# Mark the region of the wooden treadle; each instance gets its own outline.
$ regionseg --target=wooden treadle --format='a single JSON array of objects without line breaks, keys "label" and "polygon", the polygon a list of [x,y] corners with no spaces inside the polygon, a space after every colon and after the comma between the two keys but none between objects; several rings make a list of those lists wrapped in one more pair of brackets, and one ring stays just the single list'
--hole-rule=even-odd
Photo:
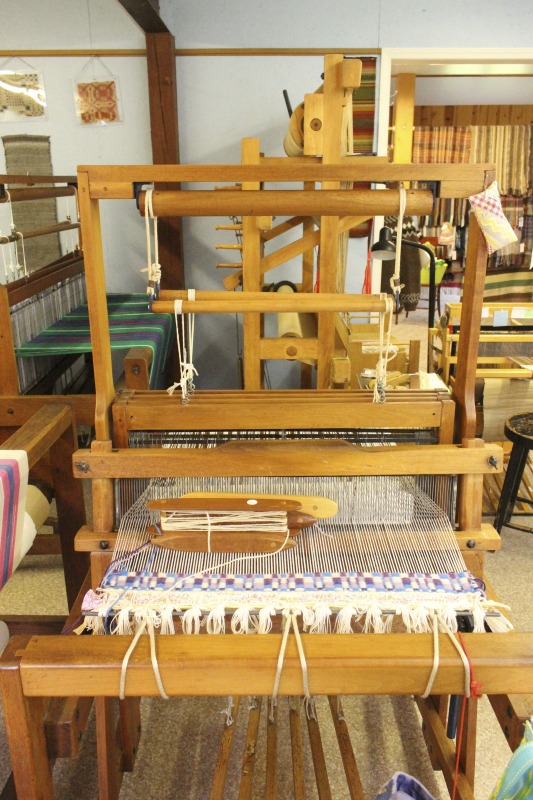
[{"label": "wooden treadle", "polygon": [[[495,515],[496,513],[505,476],[511,447],[509,442],[500,443],[504,449],[504,469],[503,473],[493,474],[485,474],[483,482],[483,500],[482,513],[485,515]],[[533,500],[533,462],[531,453],[524,473],[518,496]],[[513,515],[518,515],[533,514],[533,505],[520,502],[518,499],[513,510]]]},{"label": "wooden treadle", "polygon": [[[233,722],[230,727],[224,720],[217,758],[212,779],[210,800],[224,796],[230,761],[240,769],[238,794],[239,800],[248,800],[253,797],[263,797],[267,800],[280,800],[288,794],[298,800],[318,795],[321,800],[332,800],[333,796],[330,785],[327,766],[329,759],[325,753],[318,719],[307,719],[300,697],[280,698],[278,705],[271,710],[269,698],[256,698],[251,704],[235,698],[232,712]],[[344,769],[347,791],[351,800],[365,800],[352,746],[340,703],[336,696],[328,698],[340,756]],[[290,738],[290,763],[280,763],[278,742],[288,734]],[[247,714],[245,722],[246,733],[244,738],[235,735],[239,715]],[[254,770],[257,763],[266,766],[266,770]],[[323,706],[321,713],[325,712],[327,706]]]}]

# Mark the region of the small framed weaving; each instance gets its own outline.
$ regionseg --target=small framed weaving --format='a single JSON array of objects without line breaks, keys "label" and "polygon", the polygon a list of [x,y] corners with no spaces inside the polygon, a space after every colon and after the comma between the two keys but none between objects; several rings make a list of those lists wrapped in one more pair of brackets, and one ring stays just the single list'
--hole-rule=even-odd
[{"label": "small framed weaving", "polygon": [[21,59],[16,59],[22,63],[16,68],[10,66],[12,59],[0,65],[0,121],[5,122],[19,122],[34,118],[45,118],[47,106],[42,74]]},{"label": "small framed weaving", "polygon": [[[105,125],[123,122],[123,115],[120,97],[119,81],[97,57],[91,59],[74,80],[74,97],[77,117],[80,124],[85,125]],[[84,75],[89,72],[88,67],[92,67],[90,74]],[[97,68],[94,63],[98,61]]]}]

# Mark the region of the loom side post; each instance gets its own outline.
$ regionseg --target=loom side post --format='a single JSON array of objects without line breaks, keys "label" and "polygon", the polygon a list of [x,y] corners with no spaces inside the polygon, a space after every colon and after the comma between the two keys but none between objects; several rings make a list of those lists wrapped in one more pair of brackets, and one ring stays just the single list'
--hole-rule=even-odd
[{"label": "loom side post", "polygon": [[83,233],[83,248],[86,267],[86,285],[91,333],[96,393],[95,428],[97,440],[106,440],[110,438],[110,416],[109,412],[115,393],[112,372],[110,337],[106,293],[105,273],[99,205],[99,201],[92,198],[90,192],[89,174],[81,171],[78,175],[78,190],[81,228]]},{"label": "loom side post", "polygon": [[20,666],[22,650],[31,638],[27,636],[14,636],[9,641],[1,657],[0,681],[6,730],[17,792],[17,796],[29,800],[54,800],[54,791],[52,773],[52,763],[48,757],[44,726],[44,704],[42,698],[30,698],[26,696],[22,687]]},{"label": "loom side post", "polygon": [[11,324],[8,291],[5,285],[0,285],[0,373],[2,377],[0,384],[0,395],[18,395],[19,391],[19,384],[16,360],[14,349],[14,342]]},{"label": "loom side post", "polygon": [[457,363],[456,378],[453,389],[453,396],[458,406],[456,422],[456,441],[475,437],[476,428],[475,385],[485,279],[488,253],[484,236],[480,229],[474,213],[470,211],[469,220],[469,238],[466,258],[463,293],[463,313]]},{"label": "loom side post", "polygon": [[[257,225],[257,216],[242,216],[242,261],[243,265],[242,276],[243,292],[261,291],[262,281],[260,270],[260,261],[264,251],[264,243],[261,239],[260,231]],[[259,357],[261,334],[263,322],[260,313],[248,313],[243,316],[244,389],[262,389],[263,367]],[[242,162],[246,164],[260,164],[259,142],[258,138],[247,138],[242,140],[241,151]],[[243,182],[242,187],[242,192],[259,189],[260,184],[255,182]]]}]

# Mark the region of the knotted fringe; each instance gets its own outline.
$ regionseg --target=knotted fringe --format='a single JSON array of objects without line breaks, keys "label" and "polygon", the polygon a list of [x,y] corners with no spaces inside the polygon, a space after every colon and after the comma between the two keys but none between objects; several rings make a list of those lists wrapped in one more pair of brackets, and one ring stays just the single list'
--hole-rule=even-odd
[{"label": "knotted fringe", "polygon": [[230,631],[236,634],[267,634],[272,630],[273,618],[279,614],[283,616],[293,611],[300,616],[303,632],[348,634],[358,630],[367,633],[388,633],[398,621],[407,633],[432,633],[434,626],[434,614],[453,633],[457,633],[457,614],[468,614],[472,616],[474,632],[483,632],[486,625],[495,632],[512,631],[512,623],[500,612],[508,606],[488,600],[479,592],[452,594],[409,593],[398,595],[370,592],[354,596],[349,593],[332,593],[325,603],[323,593],[274,594],[254,593],[253,597],[224,593],[223,599],[216,593],[172,593],[159,598],[153,596],[157,592],[143,591],[123,593],[119,590],[107,589],[99,593],[89,592],[84,602],[85,628],[97,634],[134,634],[145,620],[162,634],[175,634],[178,618],[184,635],[199,634],[203,627],[210,634],[222,634]]},{"label": "knotted fringe", "polygon": [[[356,602],[339,603],[339,597],[327,604],[318,600],[312,605],[303,603],[304,597],[292,598],[292,607],[278,607],[283,597],[258,608],[257,598],[234,608],[230,623],[231,631],[236,634],[268,634],[272,629],[272,618],[282,613],[282,638],[271,699],[269,719],[273,722],[288,636],[292,629],[299,654],[304,692],[303,704],[307,717],[315,718],[314,701],[310,693],[306,660],[298,622],[301,617],[302,631],[310,633],[329,633],[332,629],[332,617],[335,616],[334,633],[346,634],[353,632],[355,623],[362,623],[362,632],[383,633],[390,632],[395,619],[401,620],[407,633],[433,633],[433,661],[424,696],[430,695],[439,664],[439,631],[449,636],[463,662],[465,670],[465,696],[470,697],[471,685],[470,665],[463,648],[457,639],[457,614],[472,614],[474,632],[484,632],[486,622],[492,631],[505,632],[512,629],[512,623],[500,612],[508,606],[487,600],[477,593],[450,598],[427,598],[405,602],[405,597],[393,608],[391,596],[358,598]],[[209,610],[205,609],[206,598],[188,598],[189,608],[167,596],[158,604],[149,602],[119,606],[124,596],[108,590],[105,598],[90,592],[86,602],[95,613],[85,616],[85,627],[96,634],[134,635],[123,660],[120,679],[119,698],[124,699],[128,663],[141,636],[150,636],[150,657],[160,696],[168,700],[159,671],[156,648],[156,629],[162,634],[175,633],[174,616],[180,616],[183,634],[198,635],[204,626],[208,634],[226,633],[226,615],[232,610],[219,601]],[[228,725],[232,725],[231,698],[226,712]]]}]

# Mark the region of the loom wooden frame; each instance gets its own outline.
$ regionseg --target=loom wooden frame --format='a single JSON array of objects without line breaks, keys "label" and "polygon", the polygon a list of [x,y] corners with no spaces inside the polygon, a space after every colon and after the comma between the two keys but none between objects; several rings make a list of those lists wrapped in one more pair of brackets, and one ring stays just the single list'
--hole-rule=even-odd
[{"label": "loom wooden frame", "polygon": [[[74,474],[79,478],[92,477],[94,511],[92,536],[105,543],[93,562],[96,581],[113,531],[113,478],[121,475],[202,473],[230,474],[244,469],[239,456],[255,463],[250,474],[297,474],[309,460],[309,446],[253,443],[221,449],[214,467],[200,450],[170,453],[163,448],[128,451],[124,440],[116,450],[112,438],[111,413],[115,414],[116,436],[125,440],[128,427],[137,425],[163,418],[169,430],[187,428],[187,415],[209,428],[215,402],[227,400],[233,420],[258,418],[265,401],[246,392],[238,399],[230,394],[206,394],[185,409],[155,393],[130,394],[115,403],[105,300],[105,280],[98,203],[102,199],[133,198],[135,183],[236,180],[238,176],[250,184],[276,179],[315,181],[327,189],[331,181],[344,179],[392,182],[417,179],[441,180],[441,190],[453,192],[452,196],[466,196],[486,185],[485,166],[421,166],[352,161],[331,167],[305,160],[273,165],[258,159],[258,164],[235,167],[81,167],[78,177],[96,381],[96,440],[89,451],[78,451],[74,457]],[[139,718],[128,703],[121,718],[122,754],[117,758],[113,699],[117,696],[122,659],[132,637],[50,638],[14,643],[3,659],[1,677],[12,752],[24,768],[18,779],[28,800],[54,797],[42,728],[42,698],[61,694],[96,695],[100,797],[118,797],[121,766],[132,763],[136,744],[134,721]],[[484,275],[486,251],[478,226],[471,220],[464,295],[469,308],[455,390],[458,411],[456,440],[462,444],[434,449],[402,447],[394,449],[397,461],[404,456],[415,474],[426,471],[439,455],[439,472],[460,474],[459,529],[463,532],[481,530],[481,493],[483,472],[501,468],[501,451],[475,440],[475,410],[472,390],[481,306],[479,287]],[[432,647],[427,635],[312,636],[303,634],[312,691],[329,694],[422,693],[432,662]],[[161,637],[158,641],[161,672],[170,694],[214,694],[271,693],[279,647],[279,634],[262,637]],[[487,692],[501,695],[526,693],[533,678],[533,636],[513,632],[503,637],[466,635],[467,646],[476,672]],[[426,737],[436,764],[442,768],[449,787],[453,781],[452,748],[443,740],[443,695],[464,693],[463,663],[441,636],[442,658],[433,697],[418,703],[427,726]],[[305,468],[319,475],[327,462],[333,474],[399,474],[389,453],[362,451],[337,444],[319,450],[318,463]],[[413,423],[417,415],[417,398],[384,412],[369,403],[368,394],[327,392],[330,408],[349,408],[352,402],[367,424],[375,412],[379,427],[389,427],[394,417],[399,428]],[[461,755],[457,798],[473,799],[476,699],[468,702],[467,733]],[[156,693],[146,645],[143,641],[132,657],[126,688],[127,698]],[[280,693],[301,694],[302,676],[294,639],[290,634]],[[338,225],[330,215],[323,220],[320,242],[330,253]],[[322,361],[329,366],[331,343],[324,344],[325,332],[334,330],[334,314],[320,332]],[[483,569],[483,553],[474,549],[469,560],[477,574]],[[315,416],[312,400],[300,426]],[[317,406],[327,401],[320,389],[315,395]],[[335,72],[336,57],[326,58],[327,67]],[[259,318],[256,306],[246,314]],[[309,296],[308,309],[314,309],[315,299]],[[306,404],[314,392],[303,392]],[[224,451],[231,457],[221,462]],[[285,399],[287,409],[294,397]]]},{"label": "loom wooden frame", "polygon": [[[26,421],[44,403],[68,403],[74,410],[77,424],[92,426],[94,419],[95,396],[88,394],[69,394],[68,399],[64,396],[30,394],[33,403],[16,404],[19,393],[19,383],[10,316],[10,310],[13,306],[38,294],[66,279],[83,273],[85,268],[82,250],[68,254],[25,277],[0,287],[0,372],[2,379],[0,386],[0,427],[6,429],[6,434]],[[33,175],[11,175],[0,175],[0,198],[7,185],[16,184],[26,185],[25,189],[9,191],[12,199],[42,199],[43,190],[38,184],[54,184],[47,190],[56,192],[55,196],[76,193],[77,176]],[[133,389],[148,388],[152,354],[150,348],[132,348],[124,358],[126,387]],[[52,230],[33,231],[33,235],[44,235]],[[25,192],[24,196],[12,197],[15,192]]]},{"label": "loom wooden frame", "polygon": [[[461,303],[447,303],[445,310],[447,324],[429,329],[429,342],[430,354],[445,383],[452,384],[454,380],[451,370],[458,363],[458,356],[452,352],[454,344],[458,347],[461,340],[460,330],[461,318]],[[529,379],[533,376],[533,365],[519,364],[519,354],[504,356],[494,355],[477,355],[477,363],[476,376],[484,378]],[[486,329],[480,333],[480,342],[527,344],[533,343],[533,333],[524,331],[519,324],[514,330],[498,334],[498,327],[494,327],[494,333]],[[489,314],[499,311],[512,312],[515,307],[532,312],[533,303],[516,303],[483,303],[483,311]],[[457,327],[457,332],[449,331],[451,327]],[[440,345],[435,341],[440,339]],[[491,320],[487,319],[485,324]]]}]

